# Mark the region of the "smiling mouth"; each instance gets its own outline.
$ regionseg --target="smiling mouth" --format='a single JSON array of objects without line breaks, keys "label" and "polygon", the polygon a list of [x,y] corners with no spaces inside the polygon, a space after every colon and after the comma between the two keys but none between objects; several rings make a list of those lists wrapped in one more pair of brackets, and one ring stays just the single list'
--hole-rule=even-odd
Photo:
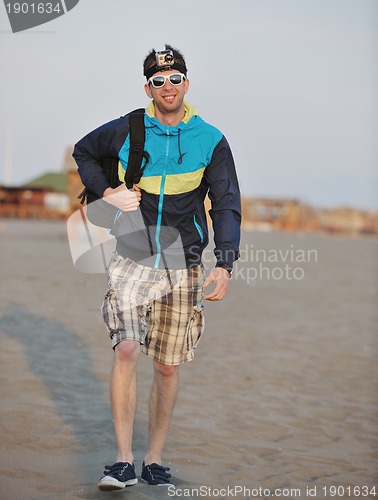
[{"label": "smiling mouth", "polygon": [[163,99],[169,102],[173,101],[175,97],[175,95],[166,95],[162,97],[164,98]]}]

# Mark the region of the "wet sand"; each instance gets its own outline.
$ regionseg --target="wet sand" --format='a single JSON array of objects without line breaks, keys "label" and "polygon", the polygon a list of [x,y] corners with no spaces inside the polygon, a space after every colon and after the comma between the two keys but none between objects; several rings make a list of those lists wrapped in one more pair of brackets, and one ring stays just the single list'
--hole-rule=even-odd
[{"label": "wet sand", "polygon": [[[358,498],[352,487],[378,486],[378,413],[377,266],[378,244],[377,239],[278,233],[243,233],[243,258],[236,268],[228,296],[222,303],[206,303],[206,329],[193,361],[181,368],[180,392],[165,452],[165,461],[171,468],[176,489],[153,488],[141,483],[120,493],[98,492],[96,484],[105,464],[113,463],[115,448],[108,394],[108,376],[113,356],[99,310],[106,285],[106,276],[83,274],[74,270],[67,241],[65,223],[0,220],[1,247],[0,370],[1,383],[0,432],[0,499],[32,499],[173,498],[177,497],[260,498],[278,488],[286,498],[332,498],[332,486],[339,487],[337,498]],[[138,374],[139,402],[135,432],[135,463],[139,474],[146,445],[147,401],[152,376],[151,361],[142,356]]]}]

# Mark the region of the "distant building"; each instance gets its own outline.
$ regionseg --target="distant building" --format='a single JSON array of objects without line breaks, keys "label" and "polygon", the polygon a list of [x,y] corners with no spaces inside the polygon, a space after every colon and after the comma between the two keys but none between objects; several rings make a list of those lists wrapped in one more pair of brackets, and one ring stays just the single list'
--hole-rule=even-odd
[{"label": "distant building", "polygon": [[354,235],[359,234],[365,234],[378,235],[378,212],[363,211],[347,207],[326,209],[313,207],[302,203],[296,199],[256,198],[245,198],[242,200],[243,206],[243,228],[247,230],[268,231],[274,230],[295,231],[305,231],[309,232],[320,231],[329,233]]},{"label": "distant building", "polygon": [[0,186],[0,217],[31,218],[42,218],[46,219],[55,218],[66,218],[81,205],[77,197],[83,188],[80,178],[77,172],[76,164],[72,157],[72,149],[68,148],[65,156],[63,168],[62,172],[48,172],[35,178],[20,187]]},{"label": "distant building", "polygon": [[67,212],[68,206],[68,199],[66,194],[52,191],[48,186],[34,186],[11,187],[5,186],[0,186],[0,217],[31,218],[41,218],[45,219],[56,218],[63,218]]},{"label": "distant building", "polygon": [[43,198],[43,206],[48,209],[54,210],[63,214],[69,212],[69,200],[67,192],[67,172],[61,172],[57,173],[47,173],[36,178],[24,185],[23,188],[38,188],[45,191]]},{"label": "distant building", "polygon": [[73,148],[67,148],[65,156],[63,168],[66,175],[67,181],[67,185],[66,192],[68,196],[70,210],[70,214],[80,207],[80,202],[78,196],[84,188],[79,175],[77,171],[77,165],[75,161],[72,156]]},{"label": "distant building", "polygon": [[[322,231],[329,233],[355,235],[359,234],[378,235],[378,212],[364,211],[346,207],[339,207],[326,209],[313,207],[297,199],[275,198],[250,198],[242,197],[242,226],[243,230],[268,231],[276,230],[289,231],[305,231],[309,232]],[[0,217],[35,218],[66,218],[80,207],[78,196],[84,188],[77,170],[77,166],[72,156],[72,148],[66,149],[62,172],[48,172],[19,187],[0,186]],[[211,207],[210,200],[206,197],[205,204],[207,213]],[[208,215],[208,221],[211,226],[211,220]]]},{"label": "distant building", "polygon": [[69,210],[69,206],[67,192],[67,175],[64,173],[48,173],[34,179],[22,186],[18,187],[0,186],[0,217],[31,218],[42,218],[46,219],[55,218],[61,218],[65,217]]}]

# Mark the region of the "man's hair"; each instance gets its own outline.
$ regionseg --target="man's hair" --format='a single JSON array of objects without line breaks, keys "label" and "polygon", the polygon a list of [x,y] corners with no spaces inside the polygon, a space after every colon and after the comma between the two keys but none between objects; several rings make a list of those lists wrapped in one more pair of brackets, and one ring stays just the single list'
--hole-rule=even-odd
[{"label": "man's hair", "polygon": [[[152,49],[148,54],[145,59],[143,63],[143,74],[151,67],[155,65],[156,59],[156,53],[155,49]],[[179,50],[174,48],[170,45],[169,44],[165,44],[165,50],[170,50],[173,52],[174,58],[175,63],[176,63],[180,64],[186,68],[186,65],[185,60],[183,55]]]}]

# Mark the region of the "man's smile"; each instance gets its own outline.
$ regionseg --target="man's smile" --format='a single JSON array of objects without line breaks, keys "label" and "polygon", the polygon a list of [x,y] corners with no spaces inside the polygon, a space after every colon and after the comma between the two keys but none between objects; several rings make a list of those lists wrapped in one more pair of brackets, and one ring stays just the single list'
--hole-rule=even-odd
[{"label": "man's smile", "polygon": [[169,102],[172,102],[176,96],[176,94],[168,94],[170,95],[166,95],[162,96],[163,99]]}]

